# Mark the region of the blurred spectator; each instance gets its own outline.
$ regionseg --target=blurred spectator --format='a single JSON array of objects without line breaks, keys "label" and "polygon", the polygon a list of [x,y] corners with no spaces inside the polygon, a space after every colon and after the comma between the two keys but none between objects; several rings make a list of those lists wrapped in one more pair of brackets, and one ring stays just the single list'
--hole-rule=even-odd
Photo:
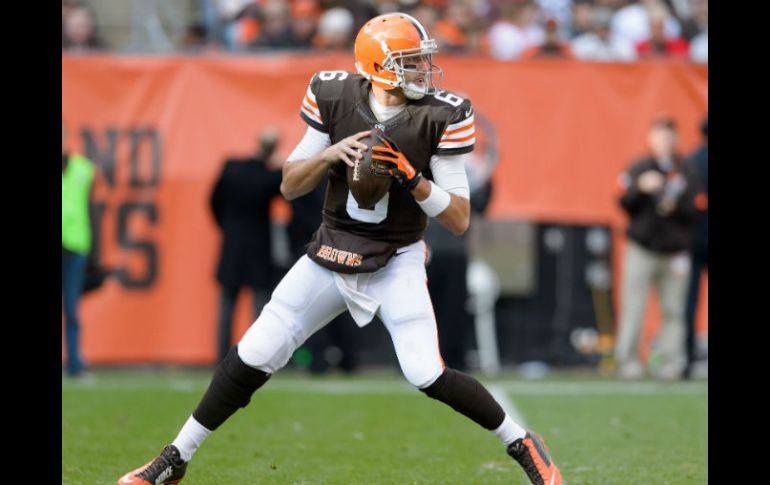
[{"label": "blurred spectator", "polygon": [[[696,350],[696,314],[700,292],[700,283],[703,272],[708,272],[708,211],[707,207],[698,214],[694,230],[694,235],[692,247],[692,268],[688,292],[686,312],[687,330],[686,344],[687,356],[687,364],[683,374],[683,378],[689,378],[694,364],[698,357]],[[701,124],[700,128],[703,138],[703,142],[696,150],[687,161],[688,165],[694,170],[700,179],[704,190],[706,199],[708,198],[708,118],[706,117]]]},{"label": "blurred spectator", "polygon": [[287,0],[266,0],[262,5],[261,12],[262,16],[259,35],[255,41],[249,45],[253,48],[270,48],[277,49],[294,47],[295,43],[292,25],[292,20],[290,8]]},{"label": "blurred spectator", "polygon": [[692,233],[698,206],[702,201],[701,187],[697,175],[677,154],[677,128],[674,120],[664,115],[654,120],[648,132],[650,155],[634,163],[619,178],[622,193],[619,202],[630,218],[622,284],[622,304],[615,353],[619,376],[626,378],[640,378],[644,371],[638,357],[639,345],[650,287],[657,291],[662,317],[658,339],[662,360],[655,377],[666,379],[678,379],[686,364],[685,347],[685,300],[690,271],[689,251],[692,241]]},{"label": "blurred spectator", "polygon": [[[596,7],[600,7],[607,8],[613,11],[618,10],[630,3],[629,0],[590,0]],[[631,0],[632,2],[635,0]]]},{"label": "blurred spectator", "polygon": [[[579,0],[574,2],[572,10],[572,19],[570,31],[570,37],[575,38],[586,33],[592,32],[594,28],[594,9],[596,8],[591,0]],[[608,8],[603,10],[611,12]]]},{"label": "blurred spectator", "polygon": [[442,44],[436,32],[436,24],[440,15],[439,11],[434,7],[423,3],[419,3],[407,12],[421,23],[431,37],[436,39],[440,50],[443,48]]},{"label": "blurred spectator", "polygon": [[233,159],[227,160],[216,182],[210,198],[210,206],[216,222],[223,236],[216,278],[221,288],[218,324],[218,360],[223,359],[232,345],[232,317],[238,294],[242,286],[252,287],[253,295],[253,315],[257,316],[268,299],[272,286],[273,267],[271,258],[272,252],[269,209],[271,199],[280,194],[281,173],[280,163],[274,153],[279,141],[279,133],[269,127],[261,134],[258,151],[251,157],[244,159]]},{"label": "blurred spectator", "polygon": [[635,46],[628,40],[612,34],[610,30],[611,11],[604,8],[596,8],[592,14],[592,31],[583,34],[572,40],[572,51],[578,59],[591,61],[614,62],[633,62],[637,57]]},{"label": "blurred spectator", "polygon": [[[354,23],[353,32],[357,33],[360,28],[368,21],[375,16],[379,15],[379,11],[377,7],[377,1],[343,0],[319,0],[321,10],[324,11],[337,7],[341,7],[346,9],[353,15]],[[411,6],[404,6],[396,9],[395,11],[407,11]]]},{"label": "blurred spectator", "polygon": [[205,26],[200,23],[194,23],[196,24],[189,25],[182,40],[182,48],[184,51],[191,52],[199,51],[207,47],[207,35]]},{"label": "blurred spectator", "polygon": [[247,47],[256,42],[261,31],[262,13],[259,7],[256,4],[252,3],[247,5],[242,9],[231,19],[227,23],[223,29],[222,35],[224,43],[229,50],[238,51],[246,49]]},{"label": "blurred spectator", "polygon": [[546,36],[544,42],[540,45],[531,47],[524,51],[520,57],[522,60],[551,58],[566,59],[575,59],[568,43],[562,41],[556,20],[550,18],[545,25]]},{"label": "blurred spectator", "polygon": [[354,19],[352,13],[348,10],[342,7],[335,7],[324,12],[319,19],[318,29],[317,34],[314,40],[314,45],[319,48],[329,50],[346,50],[352,47],[353,43],[354,25]]},{"label": "blurred spectator", "polygon": [[[659,0],[639,0],[633,2],[629,5],[615,12],[611,22],[611,27],[612,33],[620,37],[624,37],[636,45],[642,42],[649,40],[652,34],[650,30],[650,18],[653,11],[660,11],[667,12],[665,5]],[[675,38],[681,35],[681,26],[675,17],[667,14],[665,18],[663,30],[665,38]]]},{"label": "blurred spectator", "polygon": [[395,0],[376,0],[375,3],[377,11],[377,15],[389,13],[397,12],[401,10],[401,6],[399,2]]},{"label": "blurred spectator", "polygon": [[[543,44],[558,45],[545,40],[547,19],[555,19],[560,39],[574,39],[584,34],[595,33],[593,10],[597,8],[615,11],[611,23],[612,39],[625,38],[645,51],[644,56],[680,56],[682,42],[691,43],[689,55],[694,62],[708,63],[708,0],[373,0],[366,2],[351,0],[190,0],[197,4],[198,15],[184,32],[178,29],[180,50],[192,52],[223,46],[230,51],[294,49],[340,50],[352,48],[353,35],[365,22],[377,14],[404,11],[418,18],[437,41],[441,53],[484,53],[501,60],[518,59],[526,49]],[[104,43],[95,32],[93,14],[81,0],[62,0],[62,49],[105,49]],[[651,17],[657,9],[665,12],[663,31],[666,43],[652,39]],[[568,50],[563,46],[556,49],[545,48],[545,53],[561,55]],[[582,59],[608,60],[604,54],[601,59],[577,56]],[[617,60],[628,60],[623,53]],[[595,46],[596,38],[592,38],[590,45]],[[575,49],[571,41],[568,49]]]},{"label": "blurred spectator", "polygon": [[542,44],[545,39],[545,33],[542,27],[536,22],[537,12],[537,6],[529,0],[504,3],[501,8],[501,16],[488,31],[488,39],[490,54],[497,60],[511,60],[516,59],[528,48]]},{"label": "blurred spectator", "polygon": [[226,19],[233,19],[238,15],[246,8],[250,5],[256,3],[255,0],[211,0],[214,4],[221,18]]},{"label": "blurred spectator", "polygon": [[314,36],[316,35],[319,12],[316,0],[296,0],[291,4],[292,22],[293,47],[302,49],[311,48]]},{"label": "blurred spectator", "polygon": [[68,2],[66,6],[63,2],[62,11],[63,15],[62,22],[62,49],[70,52],[75,51],[102,50],[107,48],[106,44],[101,38],[96,31],[94,15],[92,11],[87,7],[81,4],[76,4],[72,2]]},{"label": "blurred spectator", "polygon": [[421,3],[435,8],[440,10],[445,8],[449,2],[449,0],[401,0],[401,4],[408,4]]},{"label": "blurred spectator", "polygon": [[472,47],[468,34],[472,27],[473,20],[473,16],[467,4],[460,0],[453,0],[446,6],[443,16],[437,21],[434,29],[427,31],[436,38],[439,46],[440,52],[457,53],[469,51]]},{"label": "blurred spectator", "polygon": [[194,26],[198,26],[205,34],[206,44],[213,48],[218,48],[222,46],[222,30],[225,24],[220,17],[217,7],[213,0],[195,0],[197,8],[197,14],[194,18],[190,20],[188,27],[188,35],[191,35]]},{"label": "blurred spectator", "polygon": [[572,14],[572,0],[536,0],[539,8],[541,19],[546,21],[554,19],[558,28],[558,33],[560,37],[565,39],[569,38],[571,34]]},{"label": "blurred spectator", "polygon": [[676,0],[673,5],[680,7],[677,15],[681,21],[682,29],[682,37],[689,42],[699,34],[705,32],[708,26],[708,0]]},{"label": "blurred spectator", "polygon": [[656,8],[651,10],[649,19],[650,25],[650,39],[636,44],[637,52],[640,58],[656,58],[660,57],[677,58],[683,59],[687,57],[689,50],[687,43],[684,39],[676,36],[666,36],[664,31],[667,14],[664,10]]},{"label": "blurred spectator", "polygon": [[708,0],[693,0],[693,20],[699,32],[706,32],[708,29]]},{"label": "blurred spectator", "polygon": [[252,4],[254,0],[195,0],[198,5],[197,16],[191,20],[182,39],[182,47],[189,51],[199,51],[204,49],[217,50],[224,48],[231,49],[235,48],[233,42],[237,42],[238,48],[242,48],[255,39],[259,29],[258,18],[246,22],[251,24],[248,28],[234,21],[236,17],[243,14],[245,9]]},{"label": "blurred spectator", "polygon": [[490,4],[485,0],[480,0],[471,3],[467,8],[469,15],[467,20],[466,35],[468,49],[473,52],[489,54],[491,50],[489,43],[488,30],[490,23],[492,9]]},{"label": "blurred spectator", "polygon": [[707,31],[697,35],[693,38],[689,48],[689,58],[694,62],[704,64],[708,64],[708,33]]},{"label": "blurred spectator", "polygon": [[82,155],[70,152],[67,148],[67,134],[65,126],[62,122],[62,296],[64,311],[67,358],[66,372],[71,377],[79,377],[83,375],[85,367],[80,352],[80,336],[79,303],[83,291],[87,264],[92,247],[92,236],[93,206],[92,202],[93,184],[96,169],[93,163]]},{"label": "blurred spectator", "polygon": [[[201,4],[199,19],[205,26],[206,31],[209,36],[209,41],[215,46],[220,44],[229,50],[241,50],[256,38],[259,26],[259,20],[253,0],[198,0]],[[250,15],[248,21],[244,15],[247,11]]]},{"label": "blurred spectator", "polygon": [[65,22],[71,12],[76,9],[82,7],[82,0],[62,0],[62,26],[64,26]]},{"label": "blurred spectator", "polygon": [[409,10],[409,14],[415,17],[425,28],[430,36],[436,40],[440,53],[458,53],[467,52],[471,46],[467,31],[472,30],[473,16],[465,3],[461,0],[451,0],[442,11],[436,7],[423,2]]}]

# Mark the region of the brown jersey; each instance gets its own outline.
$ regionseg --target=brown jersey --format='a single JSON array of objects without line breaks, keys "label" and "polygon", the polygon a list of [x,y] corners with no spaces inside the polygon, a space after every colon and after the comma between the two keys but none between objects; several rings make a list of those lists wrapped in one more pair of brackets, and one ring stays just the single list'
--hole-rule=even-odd
[{"label": "brown jersey", "polygon": [[[364,77],[344,71],[320,71],[313,76],[301,107],[301,116],[310,126],[329,135],[332,145],[356,133],[378,126],[394,141],[415,169],[431,180],[429,164],[431,156],[460,154],[472,151],[475,139],[472,107],[470,101],[443,90],[415,101],[410,100],[402,111],[388,120],[379,123],[369,107],[370,83]],[[347,272],[371,271],[372,267],[361,262],[367,255],[354,251],[357,245],[388,247],[391,254],[395,249],[421,240],[428,218],[409,192],[397,183],[392,184],[390,190],[371,210],[359,208],[348,187],[345,163],[336,163],[328,172],[329,181],[323,211],[322,225],[308,251],[309,256],[321,264],[334,258],[333,270]],[[322,243],[319,239],[323,231],[335,234],[335,242],[346,239],[352,240],[344,250]],[[352,264],[338,264],[342,259]],[[340,256],[340,251],[353,256]]]}]

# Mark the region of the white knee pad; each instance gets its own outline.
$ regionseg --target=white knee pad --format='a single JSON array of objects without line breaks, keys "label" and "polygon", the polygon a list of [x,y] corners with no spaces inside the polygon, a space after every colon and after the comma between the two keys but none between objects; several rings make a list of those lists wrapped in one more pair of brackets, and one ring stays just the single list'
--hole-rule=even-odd
[{"label": "white knee pad", "polygon": [[272,374],[284,366],[288,362],[296,347],[292,332],[291,322],[294,320],[290,310],[275,299],[265,306],[261,314],[254,324],[248,329],[238,344],[238,354],[242,361],[249,366]]},{"label": "white knee pad", "polygon": [[438,379],[445,369],[440,363],[410,362],[406,363],[401,362],[401,368],[405,377],[411,384],[419,389],[422,389],[429,386]]},{"label": "white knee pad", "polygon": [[424,316],[394,323],[391,327],[391,333],[402,373],[411,384],[418,388],[424,388],[433,383],[444,372],[444,364],[441,358],[435,333],[435,324],[431,316]]}]

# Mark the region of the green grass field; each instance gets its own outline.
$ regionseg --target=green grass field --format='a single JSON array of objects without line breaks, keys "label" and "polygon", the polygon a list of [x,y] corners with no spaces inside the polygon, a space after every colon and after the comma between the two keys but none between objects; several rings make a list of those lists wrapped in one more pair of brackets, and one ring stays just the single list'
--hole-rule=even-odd
[{"label": "green grass field", "polygon": [[[242,409],[210,436],[189,465],[183,485],[458,485],[529,484],[521,470],[507,455],[496,437],[439,402],[428,399],[397,376],[376,374],[350,378],[339,377],[311,378],[279,373]],[[569,485],[702,485],[708,483],[708,384],[704,381],[683,383],[621,382],[596,378],[554,377],[540,381],[522,381],[513,377],[507,379],[481,380],[495,392],[505,394],[527,425],[542,434]],[[207,387],[210,371],[101,371],[86,383],[62,379],[62,485],[114,485],[121,474],[148,461],[173,439]]]}]

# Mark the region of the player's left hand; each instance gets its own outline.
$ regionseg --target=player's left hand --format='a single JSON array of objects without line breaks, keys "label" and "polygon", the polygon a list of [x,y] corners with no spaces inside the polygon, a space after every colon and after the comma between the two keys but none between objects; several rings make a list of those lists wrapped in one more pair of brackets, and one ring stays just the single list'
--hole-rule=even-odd
[{"label": "player's left hand", "polygon": [[419,182],[421,174],[417,172],[392,139],[381,134],[379,137],[383,145],[376,145],[372,147],[372,171],[377,175],[389,175],[393,177],[403,186],[408,190],[413,190]]}]

